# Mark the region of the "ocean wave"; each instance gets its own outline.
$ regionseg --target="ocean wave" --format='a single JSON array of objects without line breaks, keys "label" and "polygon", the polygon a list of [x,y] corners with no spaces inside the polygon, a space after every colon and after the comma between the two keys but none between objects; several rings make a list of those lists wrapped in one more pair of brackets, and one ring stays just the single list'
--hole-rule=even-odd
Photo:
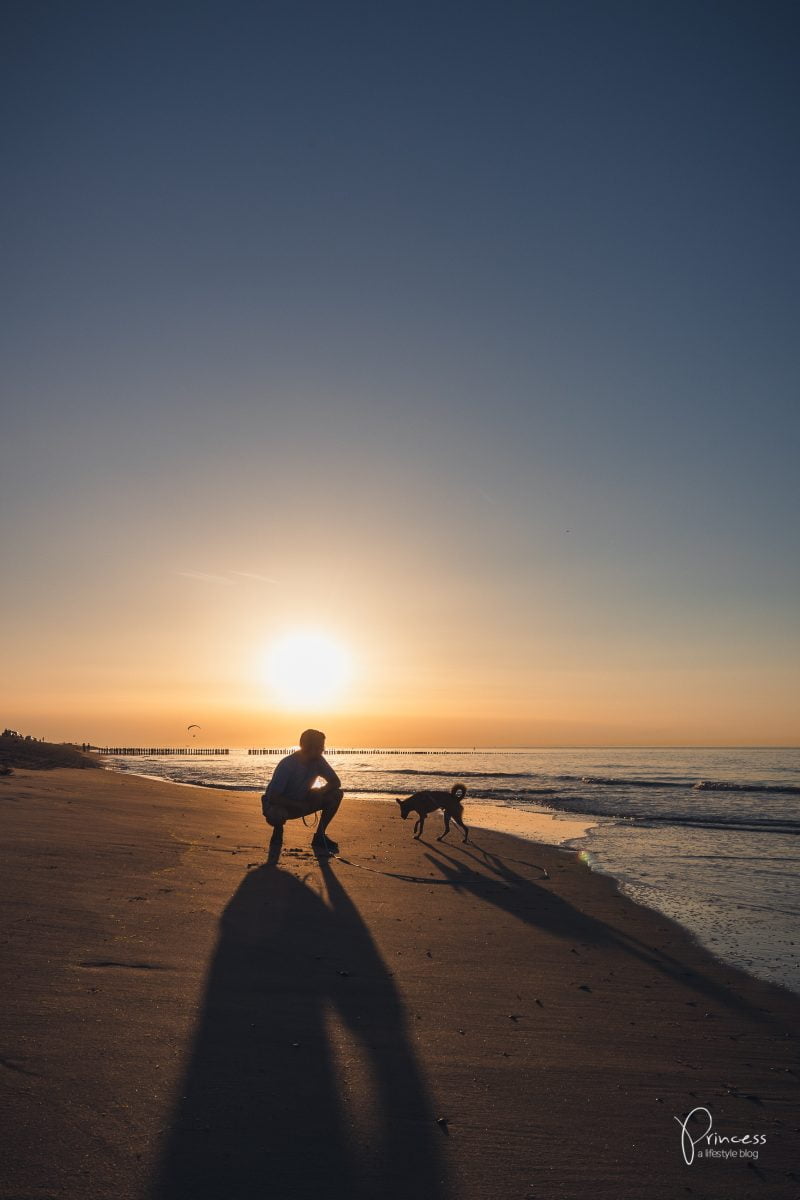
[{"label": "ocean wave", "polygon": [[683,779],[671,780],[591,775],[578,776],[574,775],[561,775],[554,777],[563,782],[581,783],[599,787],[610,787],[622,789],[660,789],[747,793],[783,794],[796,795],[800,794],[800,785],[786,784],[769,784],[753,782],[737,782],[721,780],[711,780],[691,781]]},{"label": "ocean wave", "polygon": [[[263,783],[236,783],[218,780],[173,774],[167,776],[148,774],[137,772],[141,777],[188,786],[202,787],[207,789],[237,792],[263,792]],[[479,792],[468,792],[467,798],[476,801],[486,801],[495,800],[506,801],[525,797],[533,800],[558,794],[558,789],[544,788],[483,789]],[[369,787],[344,785],[345,794],[362,796],[377,795],[388,795],[405,797],[410,794],[410,788],[388,784],[379,786],[377,783]]]},{"label": "ocean wave", "polygon": [[547,806],[557,811],[583,816],[594,816],[616,821],[630,823],[640,827],[671,825],[712,829],[773,833],[800,834],[800,820],[795,820],[790,817],[760,817],[749,814],[741,815],[734,813],[710,813],[706,815],[698,815],[692,812],[670,811],[652,812],[619,810],[614,806],[605,807],[583,801],[579,798],[565,797],[548,801]]},{"label": "ocean wave", "polygon": [[648,788],[673,788],[691,786],[685,783],[672,781],[596,776],[583,776],[579,777],[570,777],[583,783],[602,786]]},{"label": "ocean wave", "polygon": [[488,778],[527,779],[531,777],[531,772],[495,772],[422,770],[407,768],[385,772],[395,776],[400,775],[460,778]]},{"label": "ocean wave", "polygon": [[236,792],[263,792],[263,785],[256,783],[233,783],[205,778],[171,776],[157,776],[151,775],[143,777],[153,778],[163,782],[177,783],[186,786],[192,786],[205,788],[213,790],[220,790]]},{"label": "ocean wave", "polygon": [[800,795],[800,785],[779,785],[744,783],[736,783],[724,781],[698,781],[692,785],[693,790],[706,791],[714,791],[749,792]]},{"label": "ocean wave", "polygon": [[659,814],[636,818],[637,824],[643,826],[651,825],[672,824],[689,827],[735,831],[780,833],[791,835],[800,835],[800,822],[791,820],[725,817],[696,817],[679,814]]},{"label": "ocean wave", "polygon": [[[560,794],[558,789],[544,787],[540,788],[516,788],[508,789],[496,788],[482,789],[478,792],[467,791],[467,801],[472,800],[477,801],[497,799],[504,800],[526,797],[533,799],[540,797],[547,797]],[[363,795],[378,794],[406,796],[410,794],[408,786],[404,788],[388,784],[380,786],[363,787],[344,785],[345,794],[358,794]]]}]

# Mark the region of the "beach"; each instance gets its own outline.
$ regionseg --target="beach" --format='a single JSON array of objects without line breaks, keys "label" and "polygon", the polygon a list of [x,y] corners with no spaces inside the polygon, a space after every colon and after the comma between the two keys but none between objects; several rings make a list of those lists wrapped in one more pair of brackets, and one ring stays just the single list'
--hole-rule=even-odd
[{"label": "beach", "polygon": [[[466,786],[470,822],[498,831],[581,850],[591,867],[612,877],[631,898],[676,921],[715,955],[735,967],[800,994],[800,947],[795,936],[800,913],[800,823],[797,808],[800,791],[800,751],[796,748],[490,748],[329,749],[326,753],[349,796],[391,802],[416,790],[448,788],[457,780]],[[113,769],[171,781],[248,792],[262,788],[282,751],[227,749],[221,754],[193,747],[186,750],[111,755],[104,760]]]},{"label": "beach", "polygon": [[[342,844],[339,858],[319,861],[310,851],[311,830],[291,822],[278,867],[264,866],[266,838],[257,793],[186,787],[111,772],[19,770],[0,780],[4,832],[1,883],[6,984],[1,1063],[6,1151],[1,1197],[146,1200],[408,1196],[445,1200],[599,1197],[798,1197],[798,997],[719,962],[677,925],[622,895],[610,879],[590,871],[575,852],[478,828],[466,846],[454,830],[443,844],[433,817],[420,844],[392,806],[347,796],[331,832]],[[693,1162],[686,1164],[679,1123],[695,1108]]]}]

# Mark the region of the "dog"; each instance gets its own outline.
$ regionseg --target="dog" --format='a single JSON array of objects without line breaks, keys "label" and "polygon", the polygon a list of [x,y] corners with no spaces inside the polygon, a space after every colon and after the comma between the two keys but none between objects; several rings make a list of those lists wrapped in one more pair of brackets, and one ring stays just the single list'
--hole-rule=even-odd
[{"label": "dog", "polygon": [[441,841],[449,832],[451,818],[464,833],[463,842],[467,842],[469,838],[469,831],[463,821],[463,806],[462,802],[467,790],[463,784],[455,784],[449,793],[442,791],[424,791],[418,792],[404,799],[397,799],[402,819],[406,819],[412,811],[418,815],[414,828],[414,839],[421,839],[426,817],[439,809],[443,809],[444,823],[444,831],[437,840]]}]

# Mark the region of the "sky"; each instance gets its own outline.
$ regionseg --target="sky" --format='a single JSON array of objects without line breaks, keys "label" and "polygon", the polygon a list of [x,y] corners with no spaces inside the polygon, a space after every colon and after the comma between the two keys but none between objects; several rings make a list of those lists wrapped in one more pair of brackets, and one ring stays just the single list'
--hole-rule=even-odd
[{"label": "sky", "polygon": [[[800,541],[798,515],[800,9],[787,3],[506,0],[496,3],[235,0],[122,4],[28,0],[3,5],[0,225],[3,243],[0,547],[3,638],[0,722],[43,737],[120,744],[181,744],[192,721],[211,745],[279,745],[314,723],[338,745],[796,745],[800,740]],[[349,662],[348,677],[323,700],[312,691],[288,704],[270,670],[270,653],[290,634],[326,637]]]}]

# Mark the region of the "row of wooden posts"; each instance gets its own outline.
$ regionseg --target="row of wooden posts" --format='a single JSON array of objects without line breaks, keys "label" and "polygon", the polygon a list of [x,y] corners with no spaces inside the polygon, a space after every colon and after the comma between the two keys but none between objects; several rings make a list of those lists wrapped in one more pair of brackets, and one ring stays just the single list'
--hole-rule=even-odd
[{"label": "row of wooden posts", "polygon": [[227,756],[231,751],[227,748],[154,748],[132,747],[95,747],[96,752],[106,755],[129,757],[138,756],[198,756],[202,757],[221,756]]},{"label": "row of wooden posts", "polygon": [[[230,748],[156,748],[134,747],[90,747],[96,752],[103,755],[126,757],[145,756],[192,756],[203,757],[226,756],[231,753]],[[326,749],[326,755],[333,756],[430,756],[462,755],[474,752],[464,749],[460,750],[402,749],[363,749],[345,748],[343,749]],[[251,756],[285,756],[293,753],[296,747],[282,748],[249,748],[246,753]],[[506,755],[515,753],[513,750],[492,751],[492,753]]]},{"label": "row of wooden posts", "polygon": [[[326,756],[343,756],[347,755],[358,756],[429,756],[462,755],[476,752],[465,749],[461,750],[401,749],[380,749],[326,748],[325,752]],[[286,749],[264,748],[247,750],[248,755],[271,756],[292,754],[296,747]],[[511,753],[510,751],[499,751],[500,754]]]}]

